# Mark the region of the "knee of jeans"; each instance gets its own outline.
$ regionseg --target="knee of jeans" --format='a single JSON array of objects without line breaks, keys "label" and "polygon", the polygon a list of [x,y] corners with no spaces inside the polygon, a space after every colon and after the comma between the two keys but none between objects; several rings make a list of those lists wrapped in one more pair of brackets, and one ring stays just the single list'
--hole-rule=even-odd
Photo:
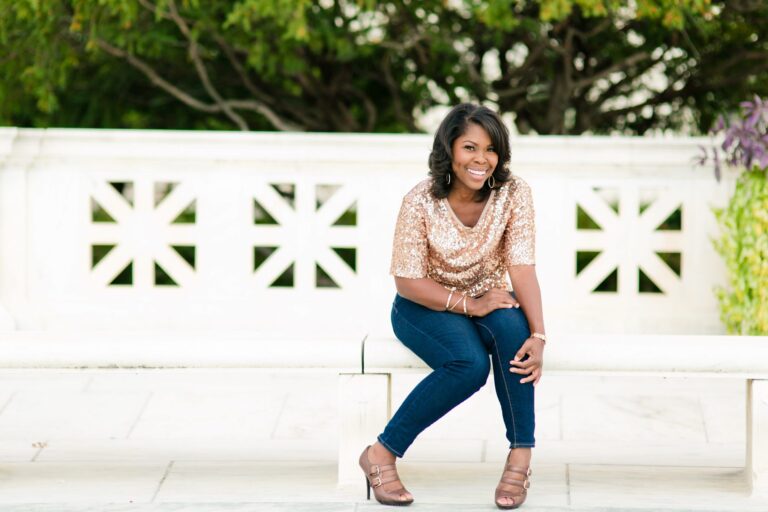
[{"label": "knee of jeans", "polygon": [[487,381],[490,371],[490,363],[488,357],[475,357],[460,361],[460,366],[462,369],[462,375],[464,383],[474,392],[484,386]]}]

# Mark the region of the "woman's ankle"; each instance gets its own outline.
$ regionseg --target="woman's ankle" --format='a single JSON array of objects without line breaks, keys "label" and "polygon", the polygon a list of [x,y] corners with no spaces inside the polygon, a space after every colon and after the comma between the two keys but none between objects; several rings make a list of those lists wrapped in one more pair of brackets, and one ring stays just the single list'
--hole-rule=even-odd
[{"label": "woman's ankle", "polygon": [[388,463],[394,463],[397,457],[391,452],[382,444],[377,441],[371,446],[372,454],[378,460],[382,460]]},{"label": "woman's ankle", "polygon": [[508,454],[507,460],[512,464],[525,467],[529,466],[532,454],[531,448],[525,447],[520,448],[512,448]]}]

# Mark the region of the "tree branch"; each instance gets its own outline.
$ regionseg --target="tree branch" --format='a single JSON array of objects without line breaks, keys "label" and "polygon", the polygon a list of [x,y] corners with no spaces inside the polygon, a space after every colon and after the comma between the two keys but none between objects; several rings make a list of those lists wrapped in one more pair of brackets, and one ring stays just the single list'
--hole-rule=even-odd
[{"label": "tree branch", "polygon": [[186,22],[179,14],[174,0],[168,0],[169,13],[173,21],[189,42],[189,47],[188,52],[191,59],[205,90],[208,94],[222,109],[226,116],[230,118],[242,131],[248,131],[249,127],[245,120],[226,104],[221,96],[212,83],[203,62],[199,52],[199,47]]},{"label": "tree branch", "polygon": [[268,99],[266,94],[265,94],[256,87],[248,75],[246,71],[237,57],[234,50],[220,34],[214,32],[213,37],[216,42],[222,49],[228,60],[237,73],[246,89],[253,95],[262,99]]},{"label": "tree branch", "polygon": [[142,60],[131,54],[119,48],[113,46],[102,39],[96,38],[95,42],[104,51],[113,56],[124,59],[132,66],[139,70],[149,79],[151,83],[164,90],[185,104],[198,110],[209,113],[218,113],[222,109],[218,106],[205,103],[197,99],[173,85],[162,77],[152,68]]},{"label": "tree branch", "polygon": [[[154,69],[141,59],[119,48],[115,47],[103,40],[98,38],[94,41],[103,50],[112,56],[126,60],[129,64],[143,73],[153,84],[188,106],[197,110],[208,113],[223,113],[223,106],[218,104],[209,104],[201,101],[175,86],[160,76]],[[253,111],[259,113],[268,119],[277,129],[285,131],[301,131],[302,128],[280,118],[268,107],[261,102],[254,100],[227,100],[223,102],[228,108]]]},{"label": "tree branch", "polygon": [[592,84],[598,80],[607,77],[613,73],[634,65],[651,57],[647,51],[641,51],[630,56],[625,59],[599,71],[592,75],[576,81],[573,86],[576,91],[584,87]]}]

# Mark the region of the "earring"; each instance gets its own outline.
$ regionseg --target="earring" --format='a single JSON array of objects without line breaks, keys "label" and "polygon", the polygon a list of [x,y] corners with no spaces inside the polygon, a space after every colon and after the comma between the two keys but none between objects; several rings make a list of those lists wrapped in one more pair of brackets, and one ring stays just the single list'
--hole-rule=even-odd
[{"label": "earring", "polygon": [[[489,188],[493,189],[494,188],[495,188],[496,181],[494,176],[492,174],[487,180]],[[493,182],[490,181],[493,180]]]},{"label": "earring", "polygon": [[447,175],[446,181],[449,186],[451,182],[451,174],[450,171]]}]

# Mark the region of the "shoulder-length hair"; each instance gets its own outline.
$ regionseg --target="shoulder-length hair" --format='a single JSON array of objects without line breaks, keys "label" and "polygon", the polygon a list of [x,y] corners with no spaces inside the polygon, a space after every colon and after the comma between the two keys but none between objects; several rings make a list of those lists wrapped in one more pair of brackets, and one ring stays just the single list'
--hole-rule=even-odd
[{"label": "shoulder-length hair", "polygon": [[[498,163],[492,174],[494,178],[496,188],[511,179],[511,173],[508,168],[510,158],[509,133],[498,114],[492,110],[484,106],[467,103],[462,103],[452,109],[441,123],[434,137],[433,147],[428,160],[429,174],[432,178],[431,192],[434,197],[440,199],[447,197],[455,180],[448,184],[447,177],[452,171],[452,149],[454,141],[465,132],[469,123],[473,123],[480,126],[486,130],[498,155]],[[484,201],[490,193],[490,188],[485,186],[478,192],[477,201]]]}]

